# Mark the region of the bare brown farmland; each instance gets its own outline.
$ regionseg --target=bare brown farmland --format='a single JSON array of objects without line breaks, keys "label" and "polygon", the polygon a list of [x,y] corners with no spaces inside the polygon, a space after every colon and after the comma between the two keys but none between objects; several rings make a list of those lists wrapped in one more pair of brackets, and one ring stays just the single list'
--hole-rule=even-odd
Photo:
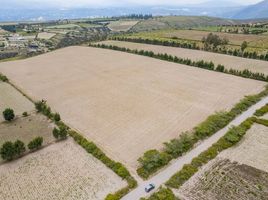
[{"label": "bare brown farmland", "polygon": [[193,50],[181,48],[161,46],[155,45],[144,44],[128,42],[120,41],[105,41],[103,42],[99,42],[109,45],[113,45],[121,47],[126,47],[126,48],[142,50],[152,51],[155,53],[165,53],[182,58],[188,58],[194,61],[201,61],[199,60],[212,61],[214,64],[219,65],[217,64],[222,64],[228,69],[232,68],[234,69],[241,70],[248,69],[253,72],[257,72],[262,73],[268,75],[268,62],[259,60],[249,59],[238,57],[221,54],[214,53],[203,51],[197,50]]},{"label": "bare brown farmland", "polygon": [[162,143],[176,137],[182,132],[190,129],[216,111],[229,108],[239,101],[243,96],[260,92],[266,83],[176,64],[136,55],[109,50],[87,47],[70,47],[28,59],[0,64],[0,71],[8,76],[14,83],[22,88],[27,94],[36,99],[46,99],[51,108],[60,113],[64,121],[72,127],[82,133],[89,139],[95,142],[111,157],[124,163],[134,171],[137,165],[137,160],[147,149],[162,148]]},{"label": "bare brown farmland", "polygon": [[66,141],[51,145],[34,153],[32,153],[18,160],[0,166],[0,193],[1,199],[10,200],[33,200],[37,199],[41,200],[54,199],[58,199],[73,200],[77,199],[82,200],[103,200],[108,193],[116,191],[126,186],[126,182],[119,177],[98,160],[86,152],[71,139]]},{"label": "bare brown farmland", "polygon": [[0,81],[0,114],[1,114],[0,118],[0,122],[4,120],[2,116],[2,112],[7,108],[12,108],[14,111],[16,115],[22,115],[23,112],[31,112],[34,110],[34,106],[32,102],[31,102],[19,92],[10,85],[6,83]]}]

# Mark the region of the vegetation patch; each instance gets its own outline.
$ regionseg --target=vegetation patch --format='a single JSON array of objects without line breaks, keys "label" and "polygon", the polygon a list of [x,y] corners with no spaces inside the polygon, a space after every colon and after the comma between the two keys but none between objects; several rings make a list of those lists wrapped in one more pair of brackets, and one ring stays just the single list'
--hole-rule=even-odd
[{"label": "vegetation patch", "polygon": [[153,194],[148,198],[141,198],[141,200],[179,200],[179,198],[177,198],[174,194],[171,189],[167,188],[161,187],[158,191]]}]

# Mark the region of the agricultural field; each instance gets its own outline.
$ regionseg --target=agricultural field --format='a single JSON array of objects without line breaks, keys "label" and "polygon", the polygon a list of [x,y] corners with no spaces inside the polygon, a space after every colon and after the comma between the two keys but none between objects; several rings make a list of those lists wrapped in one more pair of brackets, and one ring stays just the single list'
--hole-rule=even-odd
[{"label": "agricultural field", "polygon": [[8,163],[0,165],[0,184],[1,188],[0,193],[1,199],[10,200],[32,200],[37,199],[41,200],[50,199],[62,199],[71,200],[78,199],[103,200],[108,193],[114,192],[126,186],[126,182],[122,180],[113,172],[98,160],[86,152],[71,139],[67,140],[47,147],[34,153],[29,154],[18,160]]},{"label": "agricultural field", "polygon": [[0,110],[1,114],[0,119],[0,123],[4,120],[2,116],[2,112],[7,108],[12,108],[17,116],[21,116],[23,112],[27,112],[30,113],[34,111],[34,106],[32,102],[31,102],[18,91],[8,84],[0,81]]},{"label": "agricultural field", "polygon": [[228,69],[232,68],[233,69],[242,70],[247,69],[253,72],[259,72],[268,75],[268,68],[267,66],[268,62],[266,61],[257,60],[238,57],[227,55],[214,53],[210,52],[195,50],[185,49],[183,48],[171,47],[155,45],[136,43],[120,41],[111,40],[109,41],[98,42],[101,44],[112,45],[133,49],[152,51],[155,53],[165,53],[182,58],[188,58],[194,61],[198,61],[202,60],[210,62],[211,60],[215,65],[222,64]]},{"label": "agricultural field", "polygon": [[46,29],[77,29],[81,28],[79,25],[75,24],[60,24],[62,25],[48,26],[47,25]]},{"label": "agricultural field", "polygon": [[150,149],[160,149],[163,143],[178,136],[181,132],[189,130],[215,112],[231,108],[236,103],[246,95],[258,93],[266,86],[264,82],[247,79],[163,61],[150,58],[116,51],[87,47],[69,47],[24,60],[0,64],[0,72],[7,75],[15,84],[23,88],[25,92],[36,100],[45,99],[53,110],[60,113],[63,120],[70,126],[101,147],[108,156],[125,164],[134,172],[138,164],[137,159],[146,151]]},{"label": "agricultural field", "polygon": [[54,125],[44,116],[40,114],[32,114],[32,115],[25,117],[21,117],[11,122],[4,122],[0,123],[0,147],[5,142],[9,141],[14,142],[18,139],[22,141],[26,144],[27,144],[36,137],[43,137],[44,141],[43,144],[46,145],[54,141],[54,138],[52,132]]},{"label": "agricultural field", "polygon": [[255,125],[251,128],[240,142],[235,146],[222,152],[213,160],[206,165],[177,191],[176,190],[177,195],[183,199],[196,200],[194,199],[209,200],[219,199],[224,200],[234,199],[253,200],[258,199],[263,200],[267,199],[268,193],[268,160],[266,159],[268,155],[268,127],[261,125]]},{"label": "agricultural field", "polygon": [[108,26],[112,31],[116,31],[118,32],[123,31],[127,31],[132,27],[138,23],[140,21],[134,20],[117,20],[119,21],[114,21],[110,22]]},{"label": "agricultural field", "polygon": [[56,35],[55,33],[41,32],[42,33],[38,33],[38,38],[41,39],[49,40],[50,39]]},{"label": "agricultural field", "polygon": [[151,19],[147,20],[143,20],[134,26],[131,30],[135,32],[147,31],[158,30],[174,28],[197,27],[209,26],[224,25],[228,25],[239,24],[239,22],[238,21],[228,20],[218,18],[202,16],[186,16],[188,17],[182,16],[167,16],[163,17],[155,17]]}]

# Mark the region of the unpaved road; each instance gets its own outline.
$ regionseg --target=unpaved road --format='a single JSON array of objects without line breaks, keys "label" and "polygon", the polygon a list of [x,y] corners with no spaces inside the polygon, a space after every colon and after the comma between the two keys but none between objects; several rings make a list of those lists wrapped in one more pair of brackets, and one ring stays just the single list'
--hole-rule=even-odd
[{"label": "unpaved road", "polygon": [[150,179],[146,181],[140,181],[138,187],[123,198],[121,199],[124,200],[137,200],[141,198],[142,197],[146,197],[150,195],[145,192],[144,189],[149,183],[151,183],[155,184],[156,188],[154,191],[162,184],[163,184],[173,175],[181,169],[182,169],[183,165],[186,164],[190,163],[192,159],[196,157],[202,152],[206,150],[211,146],[223,136],[224,136],[230,127],[239,125],[241,123],[249,117],[253,115],[255,111],[263,106],[267,103],[268,103],[268,97],[264,97],[261,101],[254,105],[245,112],[239,116],[234,120],[227,126],[219,131],[215,134],[206,140],[205,139],[202,143],[185,155],[177,159],[170,165],[162,171]]}]

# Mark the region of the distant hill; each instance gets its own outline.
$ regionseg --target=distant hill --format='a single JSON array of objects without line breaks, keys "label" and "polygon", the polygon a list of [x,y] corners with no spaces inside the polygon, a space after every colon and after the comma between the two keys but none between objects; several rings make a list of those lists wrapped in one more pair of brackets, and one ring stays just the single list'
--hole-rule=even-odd
[{"label": "distant hill", "polygon": [[206,26],[225,25],[232,25],[242,23],[239,21],[235,20],[223,19],[214,17],[198,16],[167,16],[165,17],[155,17],[152,19],[141,21],[133,27],[132,28],[131,30],[135,32],[145,31],[156,30],[171,28],[189,28]]},{"label": "distant hill", "polygon": [[233,18],[240,19],[245,19],[268,18],[268,0],[265,0],[261,2],[254,5],[249,6],[244,9],[243,9],[233,16]]}]

